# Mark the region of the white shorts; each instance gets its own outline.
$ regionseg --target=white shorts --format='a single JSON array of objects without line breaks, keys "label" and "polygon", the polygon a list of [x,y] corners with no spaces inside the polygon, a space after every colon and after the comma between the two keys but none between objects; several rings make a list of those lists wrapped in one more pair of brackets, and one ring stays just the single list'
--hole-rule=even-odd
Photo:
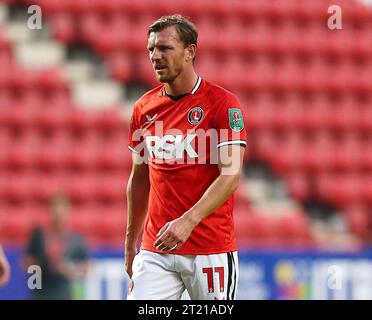
[{"label": "white shorts", "polygon": [[207,255],[191,255],[161,254],[145,250],[141,250],[135,257],[132,268],[133,274],[128,292],[128,300],[180,300],[186,289],[191,300],[234,300],[235,298],[238,280],[238,260],[237,251],[233,252]]}]

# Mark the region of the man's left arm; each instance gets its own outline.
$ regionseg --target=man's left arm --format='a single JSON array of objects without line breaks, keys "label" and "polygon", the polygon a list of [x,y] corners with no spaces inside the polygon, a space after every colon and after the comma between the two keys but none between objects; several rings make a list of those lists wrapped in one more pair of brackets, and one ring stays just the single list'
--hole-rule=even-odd
[{"label": "man's left arm", "polygon": [[220,173],[216,180],[211,184],[197,203],[180,217],[167,223],[159,232],[156,240],[153,245],[159,250],[166,251],[171,251],[179,249],[188,239],[193,229],[205,218],[211,214],[223,204],[238,187],[242,169],[244,153],[245,148],[240,145],[225,145],[218,148],[218,164]]},{"label": "man's left arm", "polygon": [[9,263],[6,257],[1,245],[0,246],[0,286],[2,286],[6,284],[9,280],[10,274],[10,268]]}]

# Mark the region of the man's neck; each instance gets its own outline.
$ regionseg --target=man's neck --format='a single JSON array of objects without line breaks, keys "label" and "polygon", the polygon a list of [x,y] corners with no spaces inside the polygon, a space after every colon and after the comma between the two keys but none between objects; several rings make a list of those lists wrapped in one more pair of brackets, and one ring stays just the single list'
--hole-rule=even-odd
[{"label": "man's neck", "polygon": [[198,77],[194,70],[192,69],[189,73],[181,74],[171,83],[165,83],[165,90],[167,95],[174,96],[179,96],[191,92],[194,87]]}]

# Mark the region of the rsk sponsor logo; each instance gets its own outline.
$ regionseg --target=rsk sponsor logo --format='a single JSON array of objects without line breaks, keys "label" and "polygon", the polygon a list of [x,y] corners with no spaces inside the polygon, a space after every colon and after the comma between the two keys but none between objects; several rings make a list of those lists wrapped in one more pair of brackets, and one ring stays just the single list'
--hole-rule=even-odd
[{"label": "rsk sponsor logo", "polygon": [[185,150],[190,159],[199,157],[195,150],[191,144],[195,138],[197,134],[189,134],[184,137],[181,135],[166,135],[162,137],[156,136],[146,136],[146,145],[149,153],[151,157],[159,159],[163,159],[167,160],[172,159],[183,159]]}]

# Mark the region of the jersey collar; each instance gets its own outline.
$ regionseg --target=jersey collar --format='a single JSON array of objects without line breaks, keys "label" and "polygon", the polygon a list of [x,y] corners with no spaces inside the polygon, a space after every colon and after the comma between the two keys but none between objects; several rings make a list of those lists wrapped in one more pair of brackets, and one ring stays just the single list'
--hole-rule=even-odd
[{"label": "jersey collar", "polygon": [[[190,93],[193,95],[197,92],[200,87],[202,82],[202,79],[199,75],[197,79],[197,80],[193,88]],[[162,96],[166,96],[165,87],[163,87],[162,91],[161,89],[161,94]]]}]

